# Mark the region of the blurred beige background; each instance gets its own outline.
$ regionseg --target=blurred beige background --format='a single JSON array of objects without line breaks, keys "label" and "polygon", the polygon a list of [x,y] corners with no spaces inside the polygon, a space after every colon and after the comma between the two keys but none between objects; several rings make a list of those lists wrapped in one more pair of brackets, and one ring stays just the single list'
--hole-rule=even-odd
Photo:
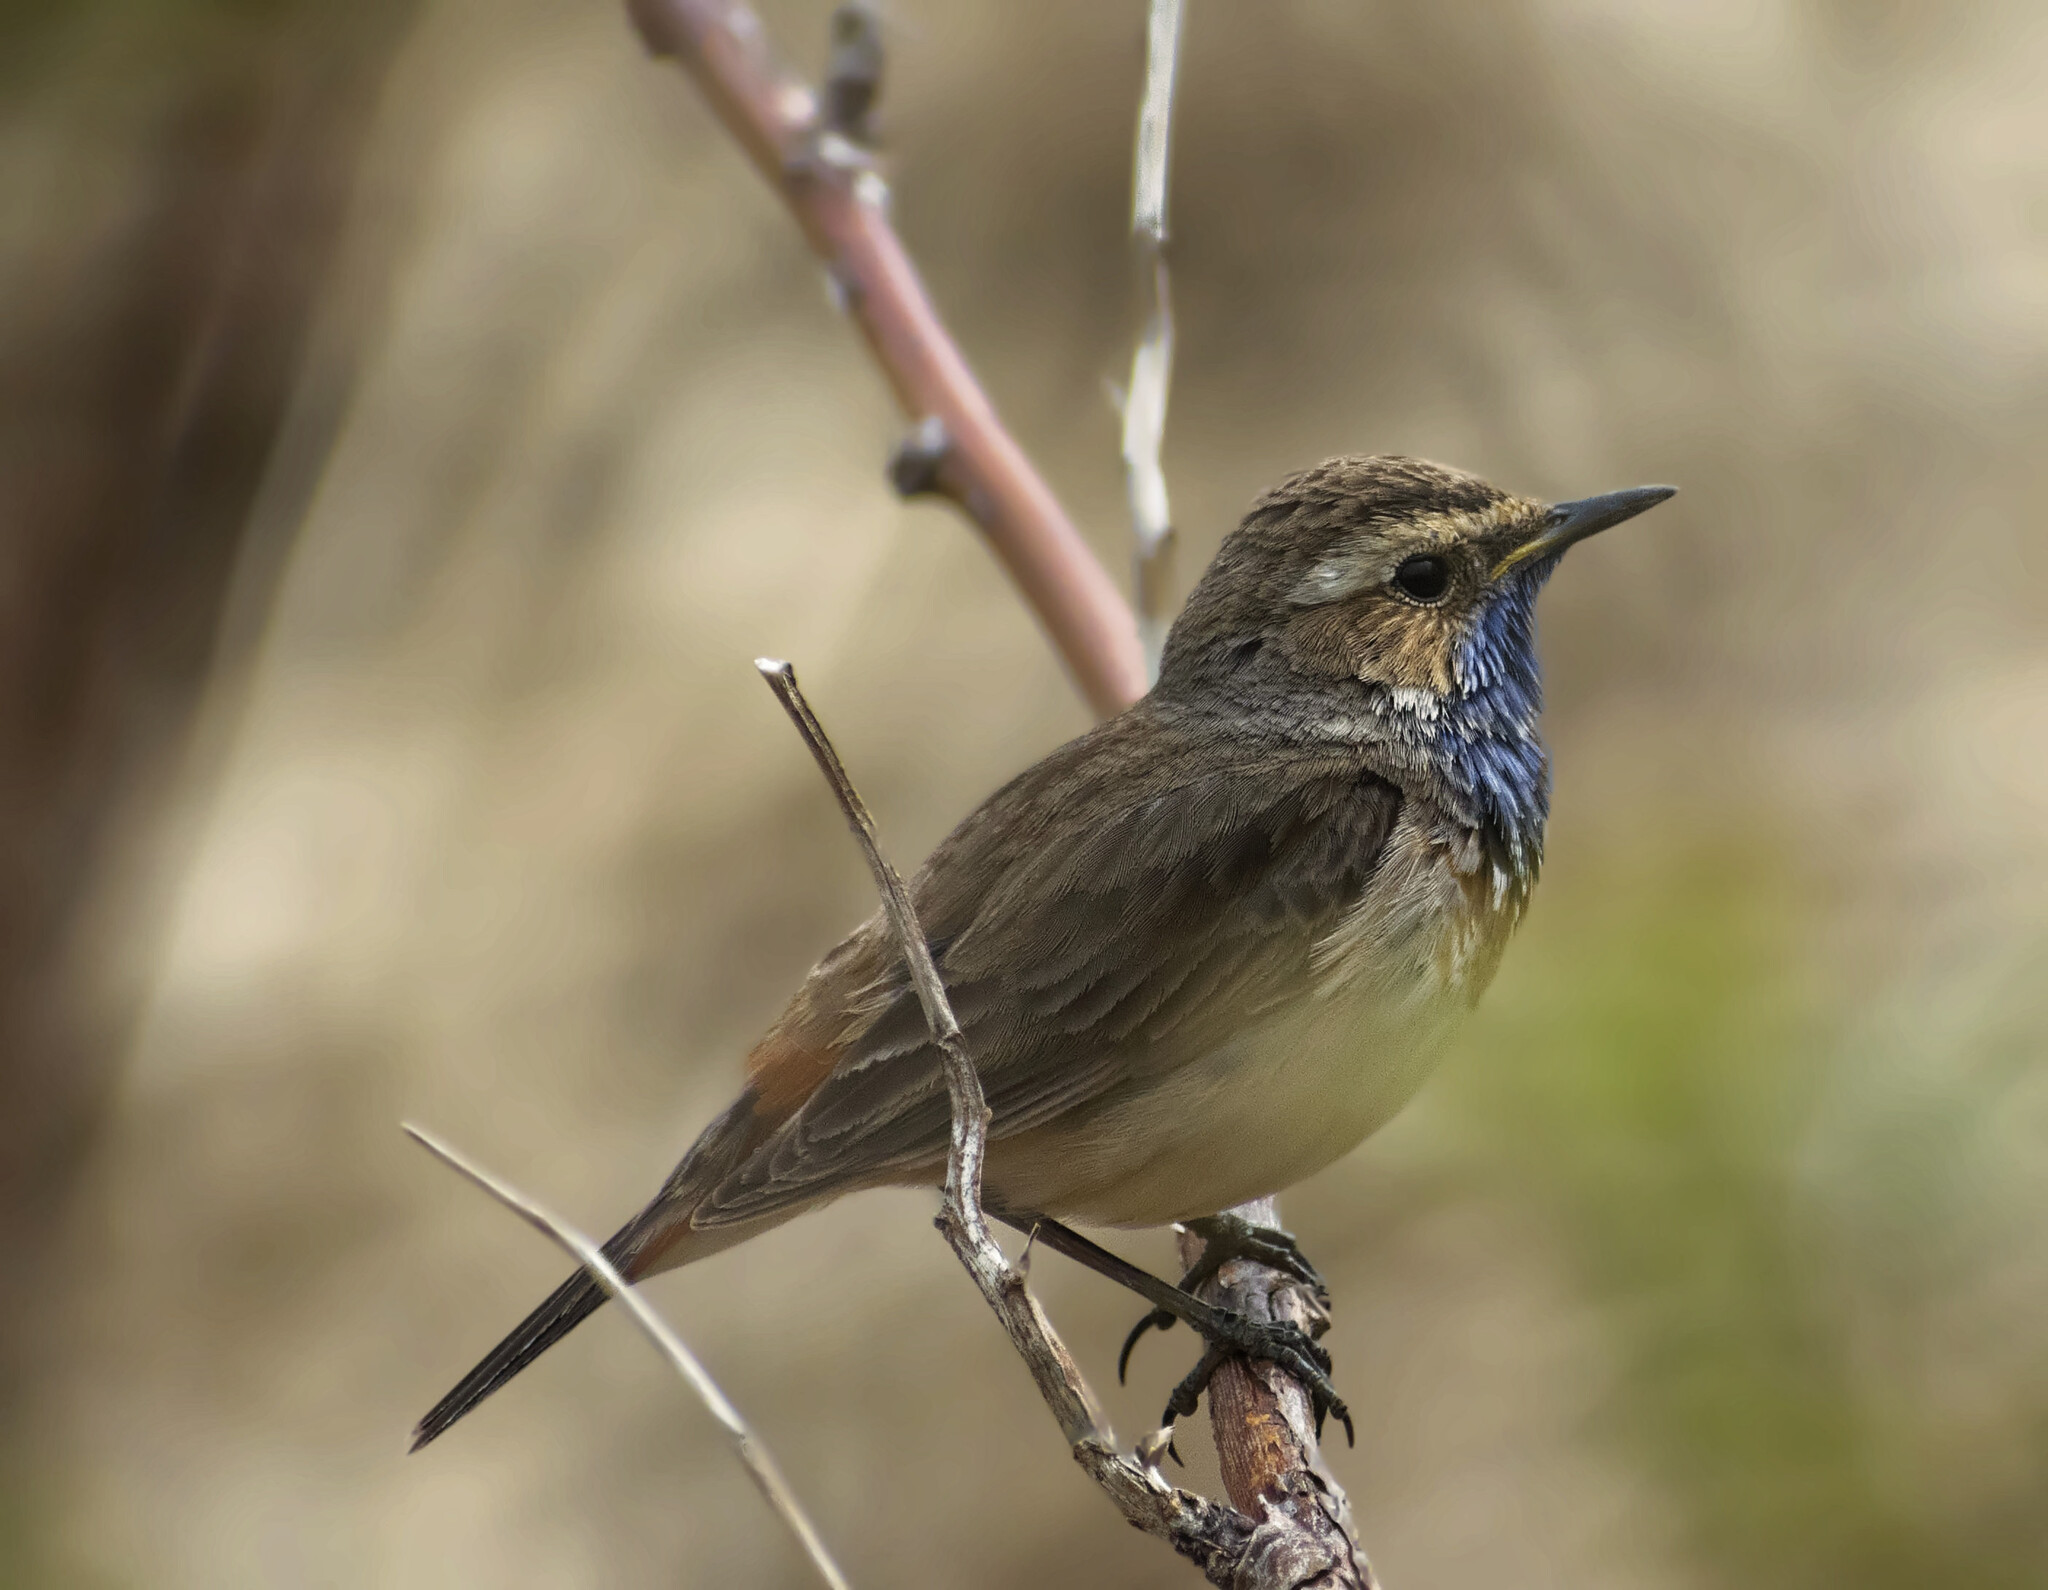
[{"label": "blurred beige background", "polygon": [[[897,421],[793,231],[670,67],[644,59],[617,6],[556,0],[419,0],[331,41],[338,6],[15,6],[0,147],[10,430],[53,408],[49,316],[105,336],[104,284],[164,281],[122,228],[225,149],[298,201],[324,173],[304,253],[230,251],[223,281],[301,280],[260,412],[183,696],[131,692],[119,722],[175,723],[173,743],[85,838],[39,827],[20,855],[90,854],[50,896],[73,1061],[21,1090],[77,1088],[63,1150],[13,1244],[0,1582],[63,1585],[774,1585],[809,1581],[703,1415],[620,1318],[602,1315],[427,1454],[403,1456],[409,1424],[564,1271],[553,1250],[400,1139],[417,1118],[595,1229],[629,1214],[730,1090],[741,1054],[806,967],[870,906],[861,860],[749,659],[791,656],[904,862],[1086,715],[990,559],[949,512],[894,502],[879,475]],[[1176,131],[1173,256],[1181,345],[1166,459],[1190,579],[1256,489],[1336,450],[1417,451],[1556,497],[1670,479],[1673,507],[1576,555],[1545,599],[1557,818],[1538,904],[1477,1026],[1416,1108],[1285,1206],[1339,1295],[1333,1347],[1361,1444],[1334,1454],[1383,1577],[1397,1587],[2016,1587],[2048,1584],[2048,447],[2048,12],[2026,1],[1194,0]],[[1192,1572],[1121,1525],[1081,1478],[915,1195],[869,1195],[655,1285],[655,1295],[770,1440],[858,1585],[1186,1585]],[[899,224],[1006,416],[1119,571],[1123,495],[1107,398],[1134,329],[1124,228],[1142,5],[894,1],[884,118]],[[1048,1256],[1033,1279],[1131,1438],[1187,1363],[1185,1331],[1146,1343],[1122,1392],[1112,1365],[1133,1301]],[[243,144],[166,141],[176,107],[245,80],[272,96]],[[789,0],[767,12],[788,51],[816,73],[828,8]],[[153,418],[81,474],[119,479],[177,426]],[[51,610],[27,560],[9,561],[8,625]],[[164,312],[175,327],[238,312],[241,288]],[[158,614],[188,599],[152,574],[130,599]],[[343,60],[328,99],[293,73]],[[212,366],[164,379],[166,414]],[[1164,1236],[1120,1243],[1163,1268]]]}]

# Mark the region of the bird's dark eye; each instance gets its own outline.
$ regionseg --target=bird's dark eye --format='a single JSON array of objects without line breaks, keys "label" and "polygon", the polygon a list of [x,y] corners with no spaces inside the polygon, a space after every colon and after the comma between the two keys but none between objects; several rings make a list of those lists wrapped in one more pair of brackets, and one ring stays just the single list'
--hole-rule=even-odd
[{"label": "bird's dark eye", "polygon": [[1442,598],[1449,588],[1451,581],[1450,565],[1445,558],[1430,554],[1418,554],[1405,559],[1395,570],[1393,580],[1400,591],[1416,601],[1433,602]]}]

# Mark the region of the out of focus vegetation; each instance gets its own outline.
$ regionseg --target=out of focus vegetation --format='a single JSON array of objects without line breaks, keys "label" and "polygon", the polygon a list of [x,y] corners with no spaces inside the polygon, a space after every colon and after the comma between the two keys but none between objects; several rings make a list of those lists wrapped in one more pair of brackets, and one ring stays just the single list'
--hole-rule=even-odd
[{"label": "out of focus vegetation", "polygon": [[[416,1116],[596,1227],[632,1208],[730,1088],[739,1056],[810,961],[870,905],[860,860],[746,659],[792,655],[903,858],[1085,719],[1026,615],[958,522],[885,493],[891,410],[784,221],[669,68],[642,59],[620,9],[554,0],[140,4],[9,7],[0,130],[1,697],[0,1144],[6,1247],[0,1582],[91,1585],[805,1583],[719,1441],[629,1330],[601,1318],[424,1458],[400,1456],[413,1417],[557,1277],[553,1255],[404,1146],[393,1123]],[[1545,601],[1557,817],[1534,913],[1461,1052],[1408,1116],[1285,1205],[1340,1298],[1333,1344],[1362,1445],[1336,1455],[1383,1575],[1398,1587],[2026,1587],[2048,1581],[2048,1030],[2048,607],[2039,503],[2048,499],[2048,16],[2027,2],[1697,5],[1631,0],[1193,7],[1174,169],[1180,362],[1166,457],[1191,575],[1260,485],[1336,450],[1418,451],[1558,497],[1669,478],[1677,502],[1575,557]],[[913,1195],[856,1199],[660,1285],[658,1297],[765,1431],[860,1584],[1185,1584],[1087,1490]],[[900,224],[1010,421],[1120,568],[1123,487],[1106,403],[1132,328],[1124,217],[1141,5],[899,2],[883,117]],[[1046,1261],[1033,1279],[1105,1388],[1128,1300]],[[1149,1425],[1188,1343],[1148,1341],[1113,1409],[1126,1437]],[[815,70],[828,7],[780,0],[770,25]]]},{"label": "out of focus vegetation", "polygon": [[[2043,1409],[2036,1391],[2014,1409],[1998,1455],[1980,1451],[1958,1496],[1946,1399],[1872,1346],[1872,1336],[1911,1339],[1945,1308],[1944,1289],[1986,1259],[1965,1184],[1986,1171],[1988,1116],[2015,1106],[2031,1060],[1994,1053],[2012,1034],[1970,1033],[1961,1075],[1892,1103],[1874,1133],[1832,1118],[1830,1093],[1863,1094],[1873,1085],[1855,1022],[1817,988],[1810,878],[1771,831],[1681,840],[1671,853],[1612,857],[1603,872],[1558,886],[1564,920],[1517,964],[1489,1008],[1476,1062],[1457,1076],[1461,1107],[1480,1128],[1477,1157],[1547,1213],[1608,1333],[1619,1377],[1601,1425],[1684,1502],[1689,1547],[1718,1579],[1761,1587],[2035,1585],[2048,1558],[2048,1525],[2038,1507]],[[2025,1326],[1995,1307],[1971,1322],[1996,1336]],[[1863,1202],[1843,1227],[1844,1200]]]}]

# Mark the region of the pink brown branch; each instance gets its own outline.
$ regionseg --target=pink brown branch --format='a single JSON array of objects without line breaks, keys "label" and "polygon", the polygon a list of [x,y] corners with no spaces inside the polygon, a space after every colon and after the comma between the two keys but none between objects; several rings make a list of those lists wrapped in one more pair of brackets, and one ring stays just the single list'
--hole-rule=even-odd
[{"label": "pink brown branch", "polygon": [[887,215],[887,188],[862,149],[823,124],[817,95],[775,58],[759,18],[739,0],[630,0],[630,10],[648,49],[683,64],[718,117],[790,211],[828,273],[914,429],[891,474],[905,495],[928,491],[945,495],[977,524],[1047,632],[1092,708],[1106,717],[1138,699],[1148,682],[1132,609],[1045,482],[1007,430],[942,321]]}]

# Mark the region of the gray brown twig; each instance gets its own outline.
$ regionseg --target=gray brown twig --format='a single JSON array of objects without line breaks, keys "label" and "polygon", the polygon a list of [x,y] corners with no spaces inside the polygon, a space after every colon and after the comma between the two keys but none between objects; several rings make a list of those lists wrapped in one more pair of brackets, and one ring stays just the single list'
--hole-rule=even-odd
[{"label": "gray brown twig", "polygon": [[614,1266],[591,1238],[418,1126],[405,1122],[402,1130],[427,1150],[565,1249],[633,1318],[726,1431],[743,1466],[770,1505],[793,1534],[821,1579],[834,1590],[851,1590],[768,1449],[679,1336]]},{"label": "gray brown twig", "polygon": [[[796,726],[833,791],[874,876],[892,933],[909,969],[933,1038],[943,1055],[953,1123],[938,1226],[1006,1330],[1077,1460],[1132,1525],[1164,1540],[1200,1566],[1211,1583],[1239,1590],[1378,1590],[1349,1532],[1348,1505],[1320,1470],[1306,1394],[1268,1365],[1242,1366],[1244,1410],[1271,1422],[1264,1398],[1271,1397],[1285,1431],[1269,1438],[1273,1461],[1256,1455],[1239,1466],[1246,1480],[1240,1507],[1228,1507],[1167,1483],[1157,1466],[1167,1443],[1162,1431],[1125,1454],[1079,1368],[1029,1289],[1024,1271],[1010,1264],[989,1233],[979,1197],[990,1114],[964,1040],[903,881],[881,851],[872,819],[786,661],[762,659],[755,664]],[[1234,1301],[1232,1270],[1277,1273],[1239,1264],[1218,1278]]]}]

